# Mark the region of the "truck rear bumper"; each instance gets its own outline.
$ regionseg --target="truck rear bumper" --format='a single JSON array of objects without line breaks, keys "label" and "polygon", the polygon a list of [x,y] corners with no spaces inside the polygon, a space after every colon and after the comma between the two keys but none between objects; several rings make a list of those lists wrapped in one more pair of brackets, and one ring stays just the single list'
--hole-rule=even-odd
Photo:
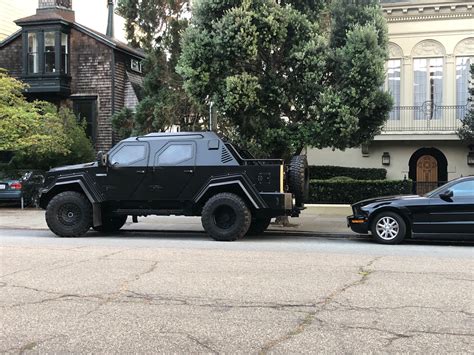
[{"label": "truck rear bumper", "polygon": [[260,212],[265,215],[273,217],[286,215],[290,216],[294,214],[293,198],[291,193],[261,193],[261,195],[266,204],[267,204],[268,208],[258,212]]}]

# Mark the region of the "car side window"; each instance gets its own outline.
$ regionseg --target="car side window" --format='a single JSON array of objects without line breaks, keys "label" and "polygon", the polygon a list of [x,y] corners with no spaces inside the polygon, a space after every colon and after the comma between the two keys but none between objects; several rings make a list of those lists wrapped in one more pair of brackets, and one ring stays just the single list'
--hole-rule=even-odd
[{"label": "car side window", "polygon": [[456,184],[449,189],[453,191],[454,198],[455,197],[474,197],[474,181],[465,181],[457,184]]},{"label": "car side window", "polygon": [[144,159],[146,156],[146,145],[133,144],[135,145],[126,145],[122,146],[119,150],[114,153],[110,159],[110,163],[113,165],[130,165],[134,163]]},{"label": "car side window", "polygon": [[168,145],[158,156],[155,161],[155,165],[161,166],[166,165],[177,165],[185,163],[189,163],[194,157],[194,146],[191,144],[179,143]]}]

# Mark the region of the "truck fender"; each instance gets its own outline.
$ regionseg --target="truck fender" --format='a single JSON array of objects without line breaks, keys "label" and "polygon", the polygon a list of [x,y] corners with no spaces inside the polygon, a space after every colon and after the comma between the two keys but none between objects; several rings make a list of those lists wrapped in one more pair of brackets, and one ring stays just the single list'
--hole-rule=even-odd
[{"label": "truck fender", "polygon": [[243,175],[230,175],[219,177],[211,177],[201,190],[199,191],[193,199],[194,202],[197,203],[202,200],[205,195],[210,191],[224,187],[236,187],[243,193],[254,208],[257,209],[267,208],[267,205],[253,185],[249,181],[248,177],[242,174]]}]

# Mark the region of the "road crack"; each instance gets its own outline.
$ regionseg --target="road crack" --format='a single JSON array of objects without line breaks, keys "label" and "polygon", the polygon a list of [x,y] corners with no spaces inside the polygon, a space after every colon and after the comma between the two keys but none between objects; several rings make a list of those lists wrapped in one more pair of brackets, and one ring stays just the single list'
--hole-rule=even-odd
[{"label": "road crack", "polygon": [[290,340],[294,337],[302,333],[316,321],[323,322],[317,318],[317,314],[325,310],[334,300],[338,296],[350,289],[364,284],[375,270],[371,269],[375,262],[383,257],[379,256],[372,259],[366,264],[359,267],[358,272],[361,277],[360,279],[347,284],[331,293],[320,302],[315,305],[318,309],[306,313],[306,316],[298,323],[296,327],[282,336],[267,343],[259,349],[259,354],[265,354],[271,351],[275,347]]}]

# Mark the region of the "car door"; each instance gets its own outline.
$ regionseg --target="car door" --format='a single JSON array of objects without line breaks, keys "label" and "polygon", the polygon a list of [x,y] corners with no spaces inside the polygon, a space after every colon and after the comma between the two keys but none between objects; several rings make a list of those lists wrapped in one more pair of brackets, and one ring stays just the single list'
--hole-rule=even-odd
[{"label": "car door", "polygon": [[109,155],[108,164],[107,175],[103,181],[104,188],[107,200],[118,201],[134,201],[147,199],[140,193],[139,188],[143,181],[148,171],[148,161],[149,147],[147,142],[131,142],[125,141],[114,149]]},{"label": "car door", "polygon": [[189,141],[172,141],[167,144],[161,149],[155,155],[152,175],[148,185],[149,189],[149,195],[155,200],[179,200],[181,193],[195,174],[195,168],[196,146],[195,142]]},{"label": "car door", "polygon": [[429,210],[431,223],[430,233],[474,233],[474,180],[468,180],[466,181],[460,181],[459,183],[452,185],[441,191],[441,193],[431,197]]}]

